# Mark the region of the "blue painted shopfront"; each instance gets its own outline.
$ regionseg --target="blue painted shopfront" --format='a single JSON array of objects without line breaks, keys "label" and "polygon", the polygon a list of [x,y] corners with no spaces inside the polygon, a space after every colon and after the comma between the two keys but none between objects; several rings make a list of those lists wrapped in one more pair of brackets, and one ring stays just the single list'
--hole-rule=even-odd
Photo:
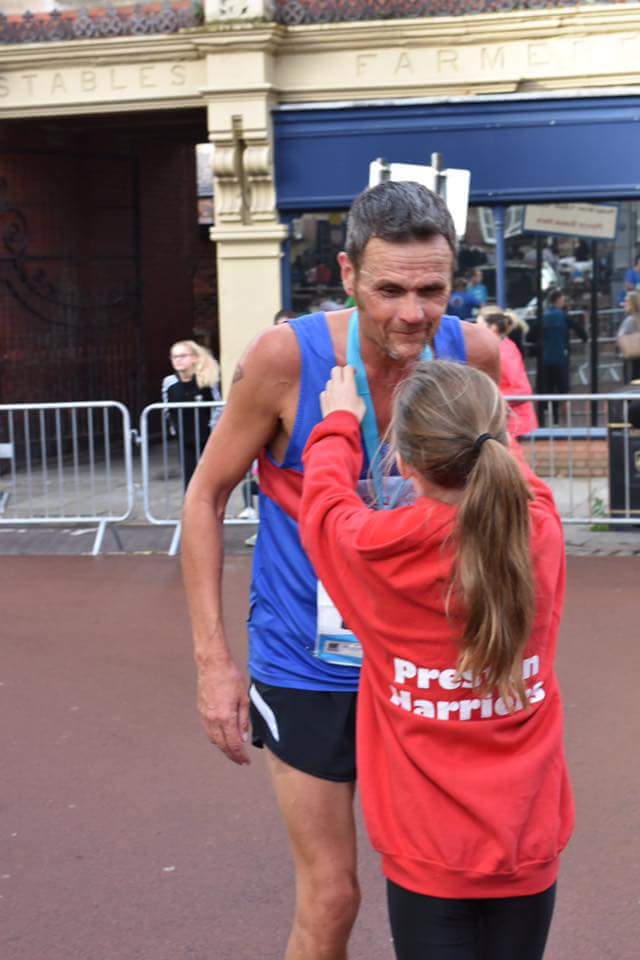
[{"label": "blue painted shopfront", "polygon": [[347,208],[356,194],[366,185],[369,161],[380,156],[395,162],[427,163],[432,151],[443,153],[446,166],[471,169],[471,203],[487,205],[550,201],[640,199],[640,97],[595,98],[434,103],[406,103],[326,109],[280,108],[274,112],[278,206],[283,215],[301,211]]},{"label": "blue painted shopfront", "polygon": [[[471,203],[493,207],[496,230],[497,284],[498,302],[505,302],[503,209],[510,204],[580,200],[601,201],[640,199],[640,97],[603,97],[524,99],[426,103],[422,102],[324,108],[281,107],[274,112],[277,204],[285,221],[302,212],[346,209],[367,182],[369,162],[379,156],[393,162],[428,163],[432,152],[442,153],[447,167],[471,169]],[[285,254],[283,277],[283,302],[289,303],[290,289],[289,264]]]}]

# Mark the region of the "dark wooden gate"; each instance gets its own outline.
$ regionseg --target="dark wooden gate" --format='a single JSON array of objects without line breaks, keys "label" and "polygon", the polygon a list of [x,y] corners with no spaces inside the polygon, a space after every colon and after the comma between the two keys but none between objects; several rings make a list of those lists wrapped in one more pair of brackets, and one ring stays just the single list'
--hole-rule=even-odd
[{"label": "dark wooden gate", "polygon": [[142,347],[139,182],[136,156],[5,150],[0,152],[0,401],[4,403],[118,399],[135,412],[143,404],[145,371]]}]

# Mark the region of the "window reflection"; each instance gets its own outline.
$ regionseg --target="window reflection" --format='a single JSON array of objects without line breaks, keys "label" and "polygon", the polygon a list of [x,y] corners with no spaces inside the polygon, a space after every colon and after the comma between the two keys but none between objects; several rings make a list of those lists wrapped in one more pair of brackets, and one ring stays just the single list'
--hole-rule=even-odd
[{"label": "window reflection", "polygon": [[[598,352],[599,390],[605,391],[622,385],[626,372],[616,346],[616,333],[625,316],[624,300],[627,292],[640,288],[640,269],[634,270],[640,247],[640,202],[629,201],[619,203],[617,234],[614,241],[597,241],[595,268],[593,261],[591,240],[576,237],[552,236],[542,237],[542,272],[543,308],[549,293],[557,287],[564,292],[568,312],[582,322],[590,337],[591,296],[595,269],[597,278]],[[290,254],[292,307],[298,314],[316,309],[336,309],[345,304],[346,296],[341,285],[336,255],[344,248],[347,212],[338,210],[327,212],[306,212],[292,221]],[[514,310],[525,323],[534,322],[537,310],[536,235],[523,231],[524,205],[512,205],[505,212],[506,270],[506,307]],[[491,207],[470,207],[465,237],[461,240],[455,277],[466,289],[470,286],[485,287],[488,304],[496,302],[495,232]],[[590,382],[590,339],[585,342],[572,334],[570,341],[570,385],[572,390],[585,390]],[[536,347],[524,336],[521,342],[529,375],[535,386],[537,361]],[[468,318],[473,321],[477,306]]]},{"label": "window reflection", "polygon": [[344,304],[346,297],[341,284],[337,255],[345,246],[347,212],[322,212],[313,214],[305,214],[293,220],[291,231],[291,265],[292,309],[300,313],[311,312],[315,309],[335,309]]}]

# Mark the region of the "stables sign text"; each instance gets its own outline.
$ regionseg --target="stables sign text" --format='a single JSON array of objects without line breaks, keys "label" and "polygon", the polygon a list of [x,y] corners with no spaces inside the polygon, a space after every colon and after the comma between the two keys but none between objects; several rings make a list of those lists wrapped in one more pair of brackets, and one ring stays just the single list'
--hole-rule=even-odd
[{"label": "stables sign text", "polygon": [[197,95],[200,82],[201,63],[193,61],[87,67],[77,68],[15,71],[0,73],[0,109],[10,107],[26,107],[41,104],[51,105],[139,99],[176,98],[187,95]]}]

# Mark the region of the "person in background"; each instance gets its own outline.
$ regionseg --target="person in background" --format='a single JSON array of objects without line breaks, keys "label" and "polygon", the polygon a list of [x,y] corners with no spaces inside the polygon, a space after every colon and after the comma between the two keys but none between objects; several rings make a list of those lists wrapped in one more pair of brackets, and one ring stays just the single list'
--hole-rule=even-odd
[{"label": "person in background", "polygon": [[[210,401],[219,401],[221,397],[219,389],[219,366],[210,351],[192,340],[183,340],[172,344],[170,351],[170,360],[175,373],[164,378],[161,389],[163,403],[176,403]],[[178,439],[182,477],[185,491],[188,485],[207,440],[210,431],[215,425],[220,414],[219,408],[202,407],[170,410],[169,415],[172,431]]]},{"label": "person in background", "polygon": [[447,314],[456,317],[461,320],[473,320],[479,305],[477,300],[470,294],[467,288],[467,283],[463,277],[456,277],[453,281],[451,292],[447,307]]},{"label": "person in background", "polygon": [[276,325],[288,322],[291,319],[295,319],[298,315],[295,311],[286,308],[282,308],[275,313],[274,320],[274,325]]},{"label": "person in background", "polygon": [[474,299],[478,307],[484,306],[488,300],[488,291],[486,286],[483,282],[483,274],[481,269],[477,268],[470,272],[467,291]]},{"label": "person in background", "polygon": [[640,253],[635,258],[634,264],[632,268],[627,269],[624,275],[624,289],[628,292],[633,292],[640,288]]},{"label": "person in background", "polygon": [[[516,316],[510,311],[485,307],[479,317],[478,322],[483,323],[498,338],[500,346],[501,372],[499,387],[503,397],[532,395],[532,388],[526,373],[522,355],[514,342],[508,337]],[[508,429],[511,436],[516,439],[537,429],[538,421],[532,401],[509,401]]]},{"label": "person in background", "polygon": [[[623,336],[633,333],[640,333],[640,292],[627,292],[623,305],[625,316],[617,331],[617,337]],[[623,379],[627,382],[640,378],[640,356],[638,357],[625,357],[623,366],[624,372]]]},{"label": "person in background", "polygon": [[[511,321],[511,326],[508,335],[509,339],[515,344],[524,359],[525,353],[524,342],[528,336],[529,326],[525,319],[512,310],[507,310],[506,312]],[[486,307],[483,309],[491,309]]]},{"label": "person in background", "polygon": [[[536,320],[532,321],[529,332],[529,339],[537,343],[541,335],[543,340],[542,365],[539,369],[536,387],[537,392],[541,394],[568,394],[570,385],[570,332],[574,331],[584,343],[587,339],[587,334],[581,322],[567,313],[566,306],[566,297],[560,288],[550,290],[547,300],[547,306],[542,318],[542,330]],[[542,401],[540,407],[540,422],[544,426],[548,405],[546,401]],[[553,419],[557,424],[559,417],[559,402],[553,402]]]},{"label": "person in background", "polygon": [[553,911],[560,855],[572,835],[574,810],[563,743],[563,711],[554,663],[565,588],[564,536],[550,489],[526,466],[519,444],[509,445],[504,401],[490,377],[468,366],[433,360],[418,365],[396,391],[390,435],[392,451],[402,475],[414,484],[415,505],[374,512],[355,492],[363,460],[359,427],[367,406],[356,390],[353,367],[335,367],[320,399],[324,420],[314,428],[305,447],[300,529],[303,546],[345,625],[360,641],[364,652],[357,717],[358,780],[364,815],[372,845],[381,853],[396,960],[542,960]]}]

